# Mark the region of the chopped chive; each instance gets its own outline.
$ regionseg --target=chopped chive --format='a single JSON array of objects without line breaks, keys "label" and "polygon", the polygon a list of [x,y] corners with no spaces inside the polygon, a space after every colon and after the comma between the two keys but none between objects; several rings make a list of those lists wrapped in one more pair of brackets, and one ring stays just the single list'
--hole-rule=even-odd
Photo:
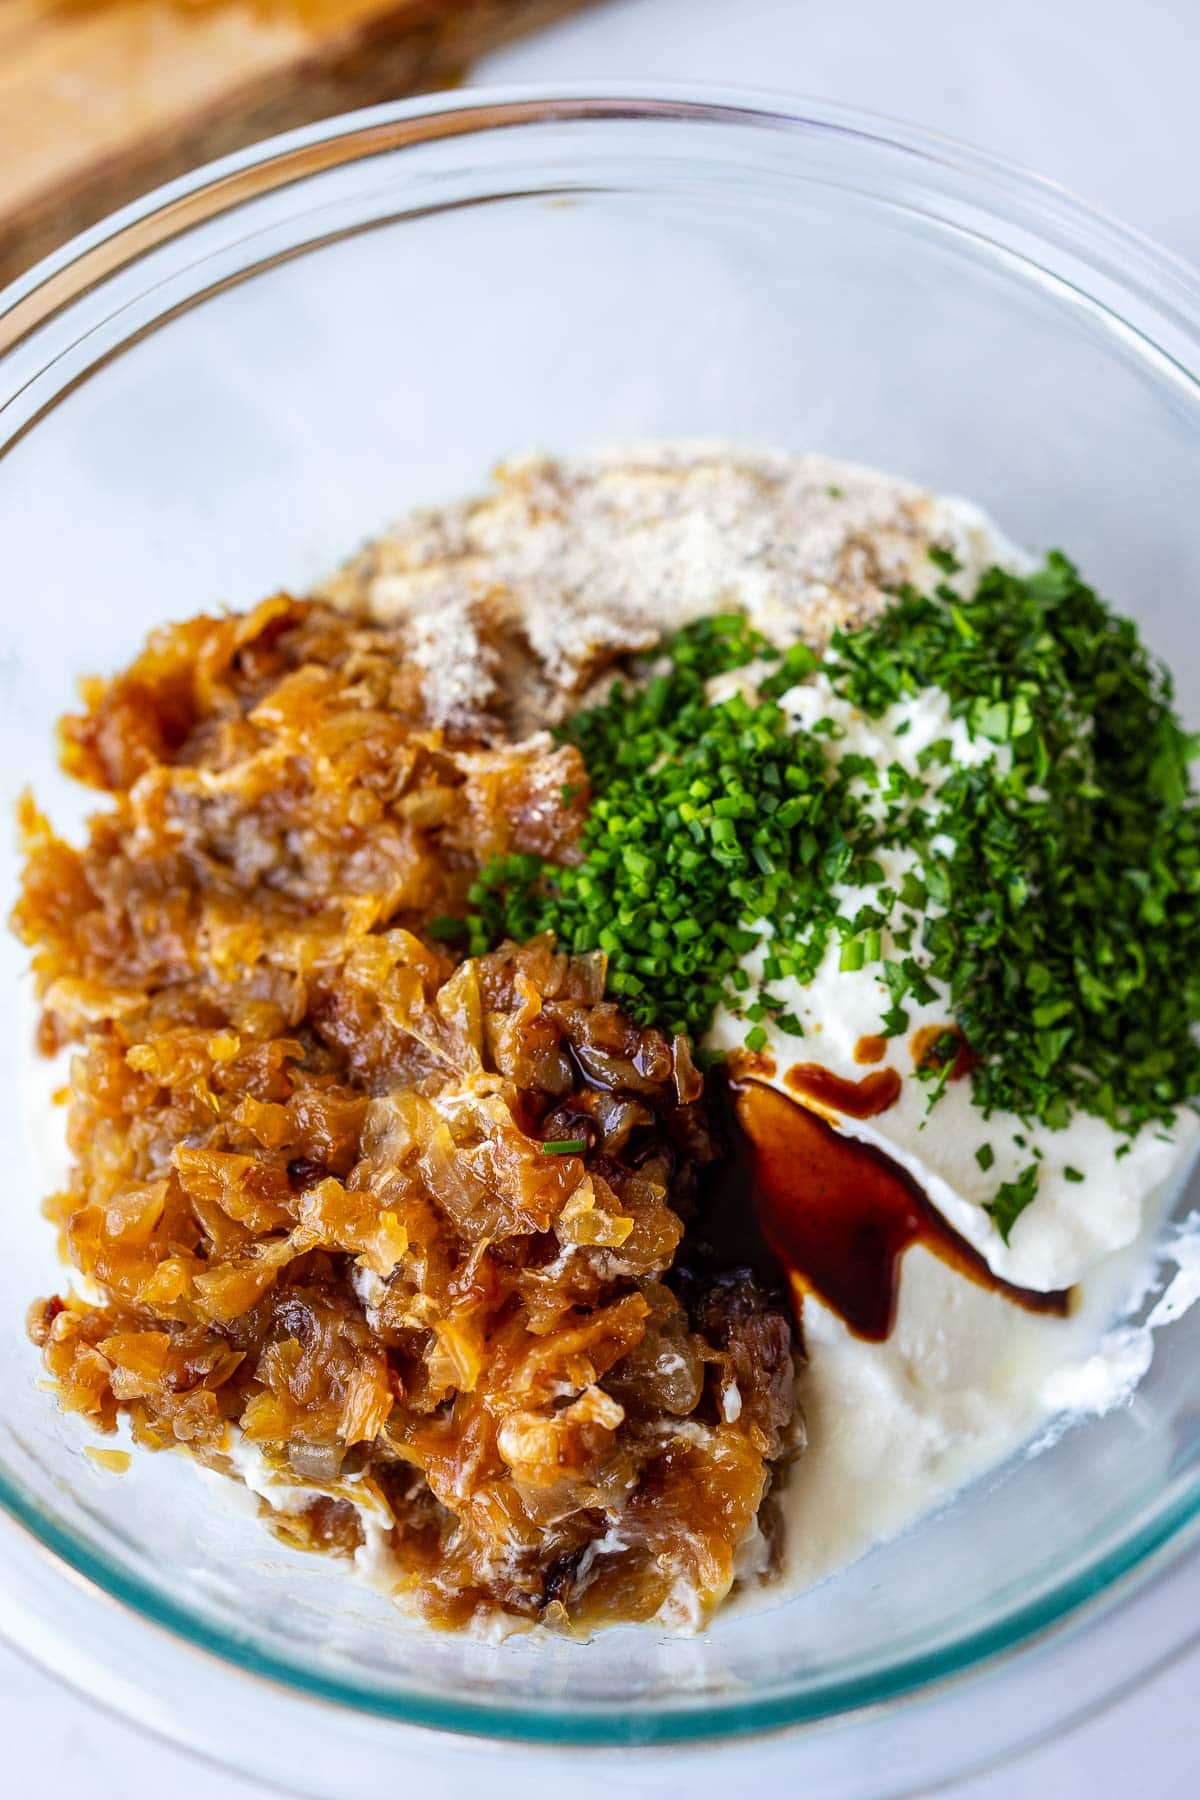
[{"label": "chopped chive", "polygon": [[469,936],[470,927],[466,920],[442,914],[433,916],[426,922],[425,929],[426,935],[438,941],[454,941]]}]

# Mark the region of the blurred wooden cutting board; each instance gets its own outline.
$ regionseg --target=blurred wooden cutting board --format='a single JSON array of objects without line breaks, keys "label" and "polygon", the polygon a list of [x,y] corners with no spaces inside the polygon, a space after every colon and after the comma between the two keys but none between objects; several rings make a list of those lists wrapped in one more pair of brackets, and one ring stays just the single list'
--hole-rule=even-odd
[{"label": "blurred wooden cutting board", "polygon": [[518,34],[573,9],[580,0],[0,0],[0,286],[75,232],[160,182],[265,136],[344,109],[454,84],[476,57]]}]

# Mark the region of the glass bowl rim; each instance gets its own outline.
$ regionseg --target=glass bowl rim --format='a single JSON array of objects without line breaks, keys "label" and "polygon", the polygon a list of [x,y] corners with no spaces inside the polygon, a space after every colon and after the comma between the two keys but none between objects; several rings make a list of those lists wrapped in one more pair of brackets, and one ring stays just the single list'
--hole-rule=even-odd
[{"label": "glass bowl rim", "polygon": [[[30,380],[47,373],[50,363],[7,380],[15,351],[117,274],[196,227],[326,168],[437,139],[474,137],[498,128],[556,122],[652,121],[807,131],[870,142],[964,174],[984,201],[1003,199],[1022,221],[1083,245],[1085,259],[1107,262],[1122,293],[1149,303],[1197,356],[1186,363],[1148,339],[1194,385],[1200,368],[1200,275],[1185,260],[1052,182],[1007,159],[891,116],[806,96],[710,85],[587,82],[473,88],[411,99],[344,114],[254,144],[152,191],[55,250],[0,293],[0,456],[5,411]],[[587,1746],[657,1744],[742,1736],[900,1704],[905,1698],[965,1676],[1132,1592],[1200,1538],[1200,1469],[1172,1502],[1033,1599],[931,1651],[912,1652],[885,1668],[826,1682],[812,1691],[626,1711],[498,1704],[395,1691],[313,1670],[297,1659],[238,1641],[136,1575],[51,1515],[0,1465],[0,1508],[44,1551],[107,1599],[225,1666],[303,1697],[412,1725],[520,1742]]]}]

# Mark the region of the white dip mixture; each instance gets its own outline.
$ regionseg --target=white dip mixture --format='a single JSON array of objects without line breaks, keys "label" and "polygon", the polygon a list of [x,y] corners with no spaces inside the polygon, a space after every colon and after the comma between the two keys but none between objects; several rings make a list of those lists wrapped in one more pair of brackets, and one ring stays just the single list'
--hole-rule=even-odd
[{"label": "white dip mixture", "polygon": [[[871,888],[836,887],[837,912],[850,919],[884,890],[899,896],[859,968],[834,933],[812,980],[771,976],[781,1012],[762,1021],[755,1076],[784,1092],[793,1065],[813,1065],[846,1083],[889,1069],[899,1078],[898,1098],[872,1116],[855,1119],[826,1099],[825,1118],[895,1160],[998,1278],[1039,1293],[1073,1287],[1078,1301],[1069,1319],[1028,1311],[913,1244],[901,1258],[895,1325],[881,1342],[858,1337],[812,1292],[803,1301],[805,1365],[799,1379],[807,1443],[785,1482],[786,1574],[793,1586],[815,1582],[930,1510],[1062,1414],[1101,1412],[1127,1398],[1150,1362],[1148,1328],[1110,1329],[1153,1250],[1168,1185],[1195,1152],[1200,1130],[1191,1111],[1125,1139],[1100,1117],[1074,1111],[1060,1130],[979,1109],[970,1077],[946,1081],[933,1106],[913,1045],[953,1024],[949,987],[935,978],[929,1000],[906,999],[904,1031],[882,1035],[889,997],[879,958],[899,953],[894,936],[922,923],[903,902],[904,879],[920,876],[917,851],[893,842],[878,850],[881,875]],[[440,726],[516,736],[566,716],[609,679],[615,660],[708,613],[736,610],[777,646],[801,636],[821,650],[836,627],[852,629],[877,617],[901,582],[931,588],[940,577],[928,554],[937,545],[965,595],[992,563],[1023,571],[1030,565],[970,503],[941,499],[887,476],[822,459],[711,446],[665,445],[508,465],[486,498],[413,515],[329,582],[325,597],[407,626],[406,655],[424,671],[426,707]],[[855,708],[819,668],[779,700],[795,731],[810,733],[833,765],[852,754],[883,770],[897,764],[922,792],[908,800],[927,826],[950,771],[1011,757],[1009,745],[971,734],[940,688],[924,687],[875,718]],[[357,1567],[374,1581],[389,1578],[388,1505],[370,1482],[350,1478],[336,1490],[281,1476],[231,1427],[226,1454],[247,1488],[278,1513],[297,1513],[331,1490],[358,1507],[365,1535]],[[1200,1228],[1171,1251],[1181,1271],[1148,1323],[1166,1323],[1200,1295]],[[1004,1237],[987,1209],[1002,1184],[1015,1184],[1037,1163],[1037,1194]],[[754,696],[769,667],[752,664],[709,683],[709,702]],[[721,1009],[703,1043],[708,1050],[742,1050],[748,1019]],[[771,928],[759,924],[760,941],[742,960],[750,989],[764,985]],[[369,1320],[381,1277],[362,1269],[356,1290]],[[884,802],[858,777],[855,798],[882,819]]]}]

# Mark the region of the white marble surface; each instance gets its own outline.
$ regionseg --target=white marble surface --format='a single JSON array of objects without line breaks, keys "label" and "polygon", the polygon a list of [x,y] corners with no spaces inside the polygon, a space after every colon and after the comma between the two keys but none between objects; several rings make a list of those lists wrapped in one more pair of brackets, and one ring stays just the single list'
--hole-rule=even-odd
[{"label": "white marble surface", "polygon": [[[482,65],[476,79],[500,82],[571,80],[716,81],[810,93],[906,116],[1013,157],[1069,185],[1194,261],[1200,261],[1200,113],[1195,76],[1200,63],[1200,5],[1191,0],[959,0],[634,0],[612,0]],[[0,1646],[0,1796],[117,1800],[166,1791],[176,1800],[265,1800],[268,1790],[201,1766],[100,1713]],[[1200,1654],[1192,1654],[1107,1713],[1008,1767],[956,1787],[960,1800],[1004,1800],[1054,1794],[1057,1800],[1118,1800],[1142,1790],[1168,1800],[1198,1792]],[[661,1767],[641,1775],[631,1759],[612,1782],[624,1796],[692,1796]],[[1200,1566],[1194,1561],[1172,1587],[1180,1618],[1200,1619]],[[533,1785],[511,1758],[497,1771],[496,1800],[528,1800]],[[397,1758],[379,1771],[378,1793],[403,1788],[403,1739],[397,1734]],[[442,1800],[465,1794],[464,1777],[450,1772],[431,1789]],[[748,1746],[735,1752],[738,1779],[753,1782],[755,1751]],[[1003,1704],[1003,1679],[980,1694],[980,1705]],[[550,1793],[542,1761],[537,1792]],[[802,1760],[797,1758],[796,1790],[804,1788]]]}]

